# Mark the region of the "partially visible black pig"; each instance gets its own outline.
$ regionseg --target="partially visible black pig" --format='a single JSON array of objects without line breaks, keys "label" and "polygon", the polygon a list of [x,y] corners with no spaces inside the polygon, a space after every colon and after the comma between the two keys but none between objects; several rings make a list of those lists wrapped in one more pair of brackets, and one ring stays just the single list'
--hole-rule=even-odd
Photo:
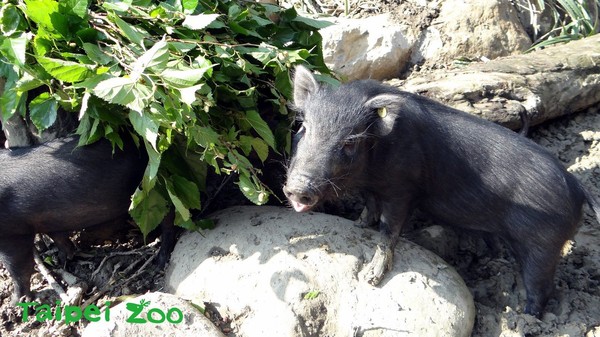
[{"label": "partially visible black pig", "polygon": [[438,222],[495,234],[508,243],[521,266],[527,297],[525,312],[537,315],[541,313],[554,288],[553,277],[563,244],[573,236],[582,214],[582,206],[587,199],[600,221],[600,206],[583,188],[573,175],[567,172],[558,160],[534,142],[503,127],[414,94],[403,92],[375,81],[356,81],[334,88],[319,84],[305,67],[297,67],[294,78],[294,104],[302,124],[296,136],[284,192],[296,211],[308,211],[320,202],[347,190],[359,191],[367,196],[367,209],[378,218],[381,230],[387,239],[379,246],[365,273],[368,283],[377,284],[390,264],[402,227],[416,207]]},{"label": "partially visible black pig", "polygon": [[42,144],[34,147],[0,151],[0,260],[8,270],[14,282],[14,302],[24,295],[30,295],[30,278],[33,272],[33,243],[35,233],[47,233],[64,245],[64,235],[71,231],[102,224],[127,214],[131,196],[142,178],[147,162],[146,154],[136,148],[132,142],[125,142],[124,152],[117,149],[113,152],[111,144],[106,139],[84,147],[77,147],[78,138],[73,137]]}]

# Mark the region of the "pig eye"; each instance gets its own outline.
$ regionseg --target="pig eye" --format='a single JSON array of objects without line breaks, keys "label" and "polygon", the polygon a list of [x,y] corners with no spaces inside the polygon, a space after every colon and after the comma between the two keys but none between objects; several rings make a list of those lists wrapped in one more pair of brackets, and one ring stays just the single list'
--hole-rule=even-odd
[{"label": "pig eye", "polygon": [[347,140],[343,143],[342,150],[343,152],[346,156],[350,157],[355,155],[358,145],[357,147],[357,141],[353,140]]},{"label": "pig eye", "polygon": [[301,136],[302,138],[304,134],[306,130],[306,129],[304,125],[301,125],[301,126],[296,133],[297,136],[301,138]]},{"label": "pig eye", "polygon": [[298,144],[305,134],[306,128],[302,125],[296,133],[292,137],[292,152],[295,153],[297,148]]}]

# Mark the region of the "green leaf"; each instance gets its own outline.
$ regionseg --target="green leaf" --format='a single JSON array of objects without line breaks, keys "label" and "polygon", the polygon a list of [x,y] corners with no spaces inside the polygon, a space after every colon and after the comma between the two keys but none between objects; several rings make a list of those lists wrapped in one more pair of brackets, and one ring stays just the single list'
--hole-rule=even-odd
[{"label": "green leaf", "polygon": [[43,56],[48,54],[52,50],[54,46],[54,38],[49,37],[49,35],[40,27],[38,30],[38,34],[34,37],[33,44],[35,55]]},{"label": "green leaf", "polygon": [[190,208],[200,209],[200,193],[196,184],[178,175],[172,175],[169,179],[165,180],[167,191],[171,200],[173,203],[177,211],[181,216],[183,221],[188,221],[191,217]]},{"label": "green leaf", "polygon": [[156,145],[157,142],[159,125],[147,114],[142,113],[135,111],[131,111],[129,114],[129,118],[135,131],[145,139],[156,151],[157,149]]},{"label": "green leaf", "polygon": [[254,30],[245,28],[245,27],[234,21],[230,21],[229,24],[230,28],[235,32],[244,35],[255,37],[260,39],[264,38]]},{"label": "green leaf", "polygon": [[333,23],[328,21],[317,20],[301,16],[298,16],[291,21],[296,22],[298,22],[303,24],[312,28],[319,29],[325,28],[330,26],[334,24]]},{"label": "green leaf", "polygon": [[167,214],[169,210],[167,202],[157,190],[153,189],[148,192],[143,191],[138,189],[133,196],[131,205],[129,211],[129,213],[140,228],[145,238],[151,231],[157,228]]},{"label": "green leaf", "polygon": [[205,28],[218,18],[221,14],[200,14],[196,15],[186,15],[184,21],[182,22],[182,26],[194,30],[201,30]]},{"label": "green leaf", "polygon": [[[191,214],[188,208],[184,204],[178,196],[177,196],[171,183],[169,180],[165,180],[167,192],[172,203],[177,213],[181,219],[181,221],[187,221],[191,219]],[[180,221],[175,221],[178,222]]]},{"label": "green leaf", "polygon": [[190,181],[183,177],[176,175],[170,176],[174,187],[177,194],[188,208],[199,209],[201,204],[200,199],[200,193],[198,188],[196,184]]},{"label": "green leaf", "polygon": [[196,231],[198,229],[214,229],[216,225],[215,221],[212,219],[202,219],[195,222],[196,227]]},{"label": "green leaf", "polygon": [[117,16],[113,14],[108,16],[119,28],[123,33],[125,37],[139,46],[144,47],[143,39],[149,38],[149,34],[142,29],[131,25],[126,22]]},{"label": "green leaf", "polygon": [[83,43],[82,46],[87,56],[93,61],[99,64],[104,65],[105,65],[113,61],[113,57],[105,53],[97,45],[90,43]]},{"label": "green leaf", "polygon": [[59,11],[62,13],[66,13],[74,15],[84,20],[87,16],[87,11],[89,4],[89,0],[61,0],[59,3]]},{"label": "green leaf", "polygon": [[26,7],[25,5],[24,11],[28,18],[34,22],[39,26],[42,26],[52,31],[54,30],[54,25],[52,21],[54,15],[59,14],[58,7],[58,2],[51,0],[25,0]]},{"label": "green leaf", "polygon": [[257,184],[253,183],[251,179],[247,176],[243,174],[239,174],[239,180],[237,184],[244,195],[248,199],[255,204],[260,205],[265,204],[268,200],[268,195],[264,189],[260,188]]},{"label": "green leaf", "polygon": [[82,81],[92,74],[91,69],[86,65],[75,62],[41,56],[38,56],[37,59],[40,64],[50,75],[59,80],[72,83]]},{"label": "green leaf", "polygon": [[198,5],[198,0],[182,0],[182,4],[184,9],[184,14],[186,14],[193,13]]},{"label": "green leaf", "polygon": [[244,153],[249,156],[250,149],[254,149],[257,154],[262,162],[263,162],[267,159],[269,152],[268,146],[265,141],[259,138],[246,136],[242,135],[240,138],[240,147],[244,148]]},{"label": "green leaf", "polygon": [[0,30],[7,38],[18,31],[24,31],[27,29],[27,25],[19,11],[15,5],[9,4],[4,4],[2,8],[0,8]]},{"label": "green leaf", "polygon": [[34,77],[29,73],[25,72],[23,75],[17,82],[15,86],[15,89],[21,92],[24,92],[35,89],[45,84],[45,83]]},{"label": "green leaf", "polygon": [[248,110],[246,113],[246,118],[248,122],[252,127],[259,135],[271,148],[275,149],[275,143],[274,136],[271,130],[267,124],[262,118],[256,110]]},{"label": "green leaf", "polygon": [[197,101],[196,92],[200,91],[204,91],[206,89],[210,90],[206,84],[201,84],[193,86],[184,88],[179,88],[180,96],[182,102],[186,104],[191,105]]},{"label": "green leaf", "polygon": [[58,103],[55,98],[48,93],[44,92],[32,100],[29,105],[29,109],[31,120],[38,130],[44,130],[53,125],[56,120],[58,107]]},{"label": "green leaf", "polygon": [[10,38],[6,37],[0,37],[0,52],[9,62],[17,65],[21,67],[25,65],[26,54],[26,50],[28,38],[26,33],[22,33],[18,36]]},{"label": "green leaf", "polygon": [[165,68],[169,57],[168,46],[164,36],[160,41],[156,42],[154,45],[132,64],[133,69],[131,75],[132,78],[139,78],[146,68],[151,68],[156,71],[159,72]]},{"label": "green leaf", "polygon": [[219,143],[219,134],[210,127],[194,126],[191,130],[191,135],[195,142],[199,145],[204,148],[208,148],[212,145]]},{"label": "green leaf", "polygon": [[149,141],[144,141],[144,145],[149,158],[148,164],[142,185],[143,188],[147,190],[153,188],[156,182],[159,168],[162,160],[162,154],[156,151],[156,150],[152,145],[147,142]]},{"label": "green leaf", "polygon": [[106,8],[104,9],[112,10],[120,12],[125,12],[129,9],[132,4],[132,1],[130,0],[123,1],[119,0],[107,0],[102,3],[102,7]]},{"label": "green leaf", "polygon": [[313,291],[310,291],[304,295],[304,299],[306,300],[310,300],[315,299],[320,295],[320,291],[316,290],[311,290]]},{"label": "green leaf", "polygon": [[252,147],[255,151],[259,157],[259,158],[263,163],[267,160],[269,152],[267,143],[261,139],[257,138],[253,138],[251,143]]},{"label": "green leaf", "polygon": [[206,68],[196,69],[189,68],[181,70],[177,69],[165,69],[160,75],[164,81],[178,88],[189,87],[195,85],[210,68]]},{"label": "green leaf", "polygon": [[148,104],[153,95],[153,89],[143,83],[139,82],[135,79],[126,77],[115,77],[99,82],[95,87],[90,88],[95,95],[111,103],[123,105],[135,111],[143,111]]},{"label": "green leaf", "polygon": [[0,109],[2,120],[7,121],[13,114],[17,113],[19,106],[24,100],[22,94],[16,90],[14,81],[6,81],[4,89],[0,98]]}]

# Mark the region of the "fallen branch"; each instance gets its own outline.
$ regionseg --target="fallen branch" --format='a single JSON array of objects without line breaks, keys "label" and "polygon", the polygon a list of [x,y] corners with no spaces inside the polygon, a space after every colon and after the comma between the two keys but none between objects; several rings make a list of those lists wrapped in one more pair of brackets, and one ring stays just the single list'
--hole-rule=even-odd
[{"label": "fallen branch", "polygon": [[406,81],[391,81],[390,84],[397,86],[403,90],[419,93],[459,109],[493,121],[514,129],[522,127],[519,113],[525,112],[532,125],[588,108],[600,102],[600,34],[591,37],[561,45],[554,46],[527,54],[499,58],[488,62],[471,64],[463,68],[450,70],[443,69],[427,73],[417,73]]},{"label": "fallen branch", "polygon": [[48,282],[52,289],[58,294],[61,299],[63,303],[69,303],[69,298],[64,290],[52,275],[40,257],[38,252],[34,250],[34,260],[37,266],[39,271],[42,275]]}]

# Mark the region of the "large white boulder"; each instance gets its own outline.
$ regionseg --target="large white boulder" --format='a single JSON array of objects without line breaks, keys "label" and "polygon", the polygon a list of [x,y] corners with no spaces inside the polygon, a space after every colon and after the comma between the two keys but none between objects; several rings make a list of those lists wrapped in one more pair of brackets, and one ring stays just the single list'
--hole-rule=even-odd
[{"label": "large white boulder", "polygon": [[380,234],[372,230],[355,227],[351,221],[338,217],[316,213],[296,213],[289,209],[274,207],[235,207],[214,214],[218,227],[205,233],[189,232],[182,236],[176,246],[166,273],[166,290],[184,298],[213,304],[221,315],[231,318],[235,336],[251,337],[268,336],[415,336],[469,336],[474,323],[475,310],[471,294],[458,274],[440,258],[419,246],[402,240],[396,249],[393,270],[387,274],[378,287],[373,287],[361,279],[360,272],[373,255]]},{"label": "large white boulder", "polygon": [[473,60],[488,59],[521,53],[529,48],[532,42],[520,21],[518,11],[510,0],[450,0],[425,2],[417,0],[410,0],[403,5],[399,5],[396,12],[377,15],[362,19],[336,18],[333,25],[321,30],[324,61],[332,69],[348,80],[367,79],[382,80],[396,78],[405,70],[416,64],[424,64],[437,67],[450,64],[456,60],[465,58]]},{"label": "large white boulder", "polygon": [[369,78],[379,80],[394,78],[398,77],[410,59],[413,47],[419,38],[419,31],[412,27],[401,23],[396,20],[389,14],[383,14],[363,19],[337,19],[334,25],[320,30],[323,40],[323,57],[327,66],[344,76],[348,80],[365,79]]},{"label": "large white boulder", "polygon": [[120,337],[143,336],[158,336],[181,337],[195,336],[210,337],[226,337],[223,333],[207,318],[196,308],[188,302],[170,294],[155,292],[132,298],[109,309],[108,318],[106,312],[99,316],[99,321],[88,324],[82,333],[81,337]]}]

